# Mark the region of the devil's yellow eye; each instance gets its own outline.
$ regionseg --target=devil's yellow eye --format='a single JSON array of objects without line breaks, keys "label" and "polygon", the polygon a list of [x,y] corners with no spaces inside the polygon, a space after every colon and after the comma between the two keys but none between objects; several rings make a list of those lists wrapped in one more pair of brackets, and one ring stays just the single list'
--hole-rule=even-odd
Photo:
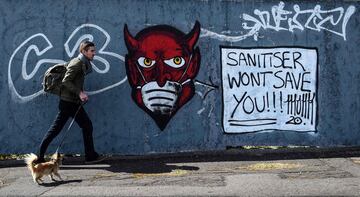
[{"label": "devil's yellow eye", "polygon": [[139,57],[137,61],[139,65],[145,68],[148,68],[154,65],[155,63],[155,61],[145,57]]},{"label": "devil's yellow eye", "polygon": [[152,62],[153,61],[147,58],[144,59],[144,63],[146,66],[150,66]]},{"label": "devil's yellow eye", "polygon": [[179,68],[183,66],[185,64],[185,60],[181,57],[177,56],[177,57],[172,58],[164,61],[166,64],[174,68]]},{"label": "devil's yellow eye", "polygon": [[179,65],[182,61],[180,57],[175,57],[174,59],[173,57],[173,62],[177,65]]}]

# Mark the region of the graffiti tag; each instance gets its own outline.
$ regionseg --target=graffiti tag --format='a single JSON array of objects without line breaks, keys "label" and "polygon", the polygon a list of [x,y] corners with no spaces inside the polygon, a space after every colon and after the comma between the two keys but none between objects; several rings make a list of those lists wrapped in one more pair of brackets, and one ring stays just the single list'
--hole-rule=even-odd
[{"label": "graffiti tag", "polygon": [[[257,32],[262,28],[263,30],[270,29],[277,31],[283,30],[292,32],[296,29],[303,30],[307,29],[317,31],[325,30],[340,36],[346,41],[346,27],[350,17],[354,14],[355,10],[355,6],[349,6],[345,11],[343,7],[339,7],[329,10],[322,10],[321,5],[316,5],[313,9],[301,10],[300,6],[296,4],[293,7],[293,11],[285,10],[285,2],[281,2],[276,6],[272,6],[271,13],[268,11],[261,11],[257,9],[253,10],[256,17],[246,14],[243,14],[243,18],[246,22],[243,23],[243,28],[249,30]],[[248,25],[250,21],[252,24]],[[273,24],[270,22],[273,21]],[[306,20],[299,20],[304,19]]]},{"label": "graffiti tag", "polygon": [[346,30],[347,24],[350,18],[355,12],[355,6],[351,5],[345,10],[343,7],[339,7],[325,11],[320,5],[316,5],[313,9],[301,9],[299,5],[295,4],[292,10],[285,10],[285,3],[281,1],[278,5],[272,6],[271,11],[262,11],[258,9],[253,10],[254,16],[244,13],[242,15],[242,19],[245,21],[241,24],[243,29],[248,30],[245,34],[232,36],[218,33],[202,28],[202,33],[200,37],[207,37],[221,41],[232,42],[238,42],[246,39],[252,37],[256,40],[258,40],[259,33],[261,29],[265,30],[284,31],[288,31],[292,33],[296,30],[304,31],[305,30],[310,30],[319,32],[323,30],[342,37],[346,42]]}]

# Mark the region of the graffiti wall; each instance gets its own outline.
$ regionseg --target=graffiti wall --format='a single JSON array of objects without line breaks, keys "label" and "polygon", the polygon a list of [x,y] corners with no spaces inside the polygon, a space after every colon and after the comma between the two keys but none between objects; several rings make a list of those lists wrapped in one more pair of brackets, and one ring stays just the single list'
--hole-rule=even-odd
[{"label": "graffiti wall", "polygon": [[[36,152],[41,141],[57,114],[59,97],[44,93],[42,87],[43,75],[50,66],[77,58],[80,41],[89,40],[96,44],[96,56],[91,63],[93,72],[86,76],[84,89],[89,95],[89,100],[84,106],[93,122],[95,147],[101,153],[140,154],[193,151],[222,150],[226,148],[248,145],[288,145],[328,147],[335,146],[360,146],[360,65],[358,44],[360,35],[358,1],[190,1],[186,0],[164,1],[157,0],[69,1],[15,1],[5,0],[0,3],[1,72],[0,77],[1,90],[0,153],[19,153]],[[83,153],[81,129],[75,124],[67,134],[62,151],[70,153]],[[55,149],[66,132],[62,132],[50,145],[49,152]]]}]

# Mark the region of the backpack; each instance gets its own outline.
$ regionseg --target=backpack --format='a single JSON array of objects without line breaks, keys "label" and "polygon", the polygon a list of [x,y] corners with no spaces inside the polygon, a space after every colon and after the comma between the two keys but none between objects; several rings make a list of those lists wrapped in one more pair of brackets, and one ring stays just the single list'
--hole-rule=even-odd
[{"label": "backpack", "polygon": [[54,94],[60,96],[60,94],[62,86],[62,81],[65,75],[67,68],[68,62],[66,62],[64,63],[56,64],[53,66],[47,69],[44,75],[43,82],[42,81],[43,90],[44,92]]}]

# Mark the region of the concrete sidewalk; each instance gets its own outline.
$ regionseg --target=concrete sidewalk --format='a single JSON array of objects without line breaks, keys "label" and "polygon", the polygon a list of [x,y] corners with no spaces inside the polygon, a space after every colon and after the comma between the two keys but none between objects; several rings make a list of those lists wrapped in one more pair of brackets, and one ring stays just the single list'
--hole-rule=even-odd
[{"label": "concrete sidewalk", "polygon": [[44,177],[45,183],[41,185],[34,184],[29,172],[22,161],[0,161],[0,196],[360,196],[360,148],[346,148],[328,149],[308,148],[306,149],[254,150],[240,150],[236,149],[224,151],[153,155],[143,156],[112,156],[101,164],[91,165],[82,165],[82,158],[76,157],[66,158],[60,172],[65,181],[52,182],[48,177]]}]

